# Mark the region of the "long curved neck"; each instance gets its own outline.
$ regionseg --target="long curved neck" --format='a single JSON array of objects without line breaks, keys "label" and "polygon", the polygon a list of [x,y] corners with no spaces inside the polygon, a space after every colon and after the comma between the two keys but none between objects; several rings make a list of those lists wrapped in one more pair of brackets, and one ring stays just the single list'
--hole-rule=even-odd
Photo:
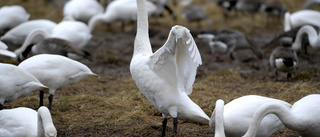
[{"label": "long curved neck", "polygon": [[138,54],[148,54],[152,53],[151,45],[150,43],[148,29],[148,16],[146,4],[145,0],[137,0],[137,10],[138,8],[137,17],[137,31],[134,44],[134,55]]},{"label": "long curved neck", "polygon": [[[223,117],[224,109],[224,101],[219,99],[219,100],[216,101],[215,114],[214,119],[215,117],[215,137],[225,137],[224,124],[224,115]],[[211,117],[212,120],[213,116],[213,114]]]},{"label": "long curved neck", "polygon": [[99,14],[94,16],[89,20],[88,25],[88,27],[91,33],[93,31],[95,26],[97,23],[98,22],[103,20],[104,16],[103,14]]},{"label": "long curved neck", "polygon": [[50,34],[49,32],[43,29],[38,29],[31,31],[26,38],[22,46],[18,49],[13,52],[18,56],[19,55],[26,50],[27,47],[31,44],[32,44],[32,41],[38,36],[42,36],[40,37],[45,38],[49,36]]},{"label": "long curved neck", "polygon": [[286,12],[284,16],[284,25],[283,23],[284,27],[284,30],[285,32],[291,30],[291,19],[290,21],[291,14],[288,12]]},{"label": "long curved neck", "polygon": [[296,39],[292,46],[293,49],[301,49],[301,46],[303,35],[306,34],[308,35],[308,38],[309,42],[312,47],[316,47],[320,42],[318,39],[318,36],[317,31],[311,26],[307,25],[302,27],[301,27],[298,32],[296,36]]},{"label": "long curved neck", "polygon": [[45,133],[53,135],[56,135],[56,131],[57,132],[53,124],[53,123],[50,112],[49,111],[46,107],[45,109],[43,108],[39,108],[38,113],[38,123],[37,128],[38,126],[37,135],[38,137],[42,137],[45,136]]},{"label": "long curved neck", "polygon": [[258,109],[254,115],[248,130],[244,136],[242,137],[251,137],[256,136],[259,126],[260,125],[262,120],[266,115],[271,114],[275,114],[281,121],[285,126],[291,129],[295,130],[299,130],[299,121],[296,117],[291,111],[289,106],[275,102],[272,102],[265,104],[258,108]]}]

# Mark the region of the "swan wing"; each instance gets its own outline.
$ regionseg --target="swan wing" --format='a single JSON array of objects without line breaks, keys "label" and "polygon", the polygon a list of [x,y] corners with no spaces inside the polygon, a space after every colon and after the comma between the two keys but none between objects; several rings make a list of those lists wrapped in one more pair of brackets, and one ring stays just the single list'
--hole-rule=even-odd
[{"label": "swan wing", "polygon": [[150,68],[154,70],[167,81],[168,81],[174,85],[177,85],[178,90],[187,94],[190,94],[192,91],[192,86],[195,80],[196,72],[197,67],[202,64],[200,53],[194,40],[189,30],[185,27],[176,25],[172,28],[170,32],[169,37],[165,44],[151,56],[151,59],[149,63]]}]

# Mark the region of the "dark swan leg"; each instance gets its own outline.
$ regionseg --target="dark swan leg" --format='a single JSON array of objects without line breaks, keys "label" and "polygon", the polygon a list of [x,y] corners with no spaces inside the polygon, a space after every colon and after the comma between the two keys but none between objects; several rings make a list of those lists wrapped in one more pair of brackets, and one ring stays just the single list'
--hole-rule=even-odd
[{"label": "dark swan leg", "polygon": [[164,118],[162,122],[162,126],[161,137],[167,136],[166,135],[166,128],[167,122],[167,118]]},{"label": "dark swan leg", "polygon": [[178,120],[179,119],[175,118],[173,120],[173,134],[177,134],[177,128]]},{"label": "dark swan leg", "polygon": [[287,75],[287,80],[291,78],[292,77],[292,73],[290,72],[288,72]]},{"label": "dark swan leg", "polygon": [[44,91],[42,89],[39,94],[40,101],[39,105],[39,109],[42,105],[43,107],[43,105]]},{"label": "dark swan leg", "polygon": [[48,98],[49,100],[49,104],[48,109],[51,110],[52,105],[53,95],[51,93]]},{"label": "dark swan leg", "polygon": [[276,82],[278,80],[277,77],[278,73],[276,68],[274,71],[275,77],[274,81]]},{"label": "dark swan leg", "polygon": [[0,104],[0,110],[4,109],[3,108],[3,104]]}]

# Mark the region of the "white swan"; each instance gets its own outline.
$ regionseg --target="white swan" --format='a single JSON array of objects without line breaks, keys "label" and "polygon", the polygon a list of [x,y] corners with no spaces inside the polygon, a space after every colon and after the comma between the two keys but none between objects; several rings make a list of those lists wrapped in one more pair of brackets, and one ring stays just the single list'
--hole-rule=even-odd
[{"label": "white swan", "polygon": [[35,110],[28,108],[22,107],[17,108],[1,110],[0,113],[0,136],[13,137],[23,136],[28,137],[56,137],[57,135],[57,131],[53,123],[50,112],[47,107],[40,107],[37,113]]},{"label": "white swan", "polygon": [[277,78],[278,74],[278,70],[283,72],[287,72],[287,78],[288,80],[291,76],[294,70],[297,68],[298,64],[298,58],[296,53],[293,49],[286,47],[276,47],[272,52],[269,59],[269,62],[272,68],[274,68],[275,80],[275,81],[279,80]]},{"label": "white swan", "polygon": [[[0,38],[2,42],[6,43],[10,50],[11,46],[13,46],[20,47],[23,43],[28,34],[35,29],[41,29],[39,28],[46,30],[50,33],[57,24],[55,22],[48,20],[41,19],[39,20],[33,20],[25,22],[15,27],[6,33]],[[39,38],[35,38],[35,41],[32,43],[37,42],[41,39]]]},{"label": "white swan", "polygon": [[1,16],[0,23],[0,35],[2,35],[5,31],[9,30],[18,25],[28,20],[30,16],[27,12],[22,6],[17,5],[14,5],[10,6],[4,6],[0,8],[0,18]]},{"label": "white swan", "polygon": [[[89,76],[99,76],[95,74],[87,67],[87,66],[79,62],[60,55],[40,54],[31,57],[22,62],[18,65],[18,67],[25,70],[30,73],[34,76],[42,83],[48,87],[49,87],[49,94],[50,92],[49,101],[49,107],[47,108],[51,109],[52,102],[53,96],[56,90],[59,88],[72,83],[75,83]],[[43,91],[40,91],[40,106],[44,105],[43,104]]]},{"label": "white swan", "polygon": [[174,125],[173,132],[176,133],[177,129],[177,119],[189,120],[205,124],[209,124],[209,118],[198,105],[193,102],[188,96],[192,91],[192,87],[195,79],[197,67],[202,63],[201,57],[195,42],[188,29],[181,26],[174,26],[171,30],[167,41],[161,48],[154,53],[152,51],[148,31],[148,17],[145,0],[137,0],[138,9],[137,32],[134,44],[134,51],[130,66],[130,72],[136,84],[140,90],[155,108],[159,110],[162,114],[164,119],[163,122],[162,136],[165,136],[166,126],[168,116],[174,117]]},{"label": "white swan", "polygon": [[[111,2],[110,2],[105,11],[105,13],[96,15],[91,18],[88,24],[90,31],[91,33],[98,22],[111,23],[117,21],[124,21],[122,22],[129,21],[136,21],[137,15],[137,9],[136,0],[116,0]],[[157,5],[156,5],[149,1],[147,1],[148,12],[150,16],[153,14],[159,13],[158,12],[158,10]]]},{"label": "white swan", "polygon": [[[291,105],[284,101],[276,99],[255,95],[247,95],[233,100],[224,106],[223,113],[219,112],[223,106],[218,106],[215,110],[216,112],[212,114],[211,118],[210,123],[212,130],[215,130],[215,125],[220,126],[225,126],[223,127],[217,127],[218,129],[223,130],[224,127],[225,136],[232,137],[238,137],[245,134],[248,129],[254,115],[258,108],[264,104],[270,102],[276,102],[282,104],[287,107],[291,107]],[[262,124],[258,128],[258,132],[257,137],[267,137],[271,135],[275,132],[285,127],[281,122],[276,116],[272,114],[273,115],[268,115],[262,120]],[[220,119],[218,121],[214,120],[215,114],[223,114],[223,116],[218,116],[224,120]],[[221,134],[222,131],[216,131]],[[224,105],[220,101],[220,105]],[[216,123],[222,121],[224,123]]]},{"label": "white swan", "polygon": [[48,89],[47,87],[42,84],[39,80],[32,75],[26,71],[14,65],[2,63],[0,63],[0,78],[1,76],[0,83],[0,110],[3,109],[3,104],[9,102],[11,102],[15,100],[20,97],[26,96],[35,91],[40,90]]},{"label": "white swan", "polygon": [[65,4],[63,8],[63,12],[64,18],[70,18],[87,23],[90,19],[92,17],[95,15],[103,13],[104,9],[102,5],[96,0],[70,0]]},{"label": "white swan", "polygon": [[275,102],[266,104],[260,107],[254,115],[252,122],[250,125],[249,129],[247,132],[244,136],[245,137],[252,137],[256,135],[256,128],[264,117],[269,114],[274,114],[279,117],[279,118],[284,125],[288,128],[292,130],[297,131],[301,136],[306,137],[318,137],[320,134],[320,110],[319,106],[320,102],[320,95],[318,94],[313,94],[306,96],[296,102],[292,105],[291,109],[286,106],[283,105]]},{"label": "white swan", "polygon": [[[302,47],[302,39],[305,34],[307,34],[309,43],[310,44],[312,48],[317,49],[319,49],[320,47],[320,38],[319,34],[314,27],[313,27],[309,25],[305,25],[301,27],[296,35],[296,37],[294,43],[292,45],[292,49],[296,50],[294,51],[299,51]],[[304,47],[302,48],[307,48],[305,47]]]},{"label": "white swan", "polygon": [[0,54],[6,56],[14,58],[16,57],[16,54],[6,49],[8,49],[8,48],[6,44],[1,41],[0,42]]},{"label": "white swan", "polygon": [[284,31],[288,31],[294,28],[305,25],[312,25],[318,27],[320,27],[320,23],[318,19],[320,18],[320,13],[319,11],[311,10],[301,10],[296,12],[295,12],[291,14],[288,12],[285,13],[284,20]]}]

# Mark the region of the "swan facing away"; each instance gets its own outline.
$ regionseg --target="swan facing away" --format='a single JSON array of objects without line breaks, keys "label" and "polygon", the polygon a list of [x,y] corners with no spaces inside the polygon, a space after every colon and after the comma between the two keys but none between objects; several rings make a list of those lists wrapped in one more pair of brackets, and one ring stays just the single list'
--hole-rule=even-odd
[{"label": "swan facing away", "polygon": [[[255,95],[248,95],[236,99],[232,101],[225,105],[224,104],[223,100],[217,101],[215,110],[211,117],[209,125],[210,125],[211,129],[215,131],[216,136],[225,137],[223,136],[232,137],[238,137],[244,135],[248,129],[251,122],[255,113],[261,105],[271,102],[276,102],[282,104],[288,108],[291,107],[291,104],[281,100],[266,97]],[[257,128],[257,137],[269,137],[275,132],[285,127],[284,126],[279,119],[275,115],[271,114],[266,116],[261,123]],[[223,134],[225,131],[225,135]]]},{"label": "swan facing away", "polygon": [[320,134],[320,116],[319,118],[320,112],[319,106],[320,102],[320,95],[318,94],[313,94],[306,96],[294,103],[290,109],[282,104],[275,102],[268,103],[263,105],[258,109],[254,115],[253,119],[247,132],[244,136],[245,137],[251,137],[256,135],[257,129],[256,127],[260,125],[261,119],[263,119],[266,115],[271,114],[275,114],[287,128],[296,131],[303,137],[318,137]]},{"label": "swan facing away", "polygon": [[[49,87],[49,104],[48,108],[51,109],[52,104],[53,96],[56,90],[61,87],[65,86],[72,83],[75,83],[89,76],[99,76],[95,74],[87,67],[87,66],[79,62],[60,55],[40,54],[31,57],[25,60],[18,65],[18,67],[28,72],[34,76],[42,83],[48,87]],[[40,94],[40,106],[44,105],[43,104],[43,97],[44,93],[41,89]]]},{"label": "swan facing away", "polygon": [[296,68],[298,64],[298,58],[296,53],[293,49],[286,47],[278,47],[274,49],[270,56],[269,61],[270,64],[273,69],[274,67],[275,81],[279,80],[278,79],[278,71],[287,72],[287,79],[291,78],[291,76],[293,72]]},{"label": "swan facing away", "polygon": [[298,51],[303,48],[305,50],[305,54],[306,52],[307,54],[306,47],[302,47],[305,46],[307,45],[303,44],[302,40],[305,34],[306,34],[310,45],[311,45],[312,48],[316,49],[320,49],[320,36],[318,32],[317,32],[315,28],[309,25],[303,25],[299,30],[296,35],[296,38],[293,44],[292,45],[292,49],[295,49],[293,50]]},{"label": "swan facing away", "polygon": [[3,104],[8,102],[12,102],[20,97],[26,96],[35,91],[48,89],[48,87],[47,87],[41,83],[40,82],[39,80],[32,75],[26,71],[14,65],[2,63],[0,63],[0,78],[1,76],[0,83],[0,110],[3,109]]},{"label": "swan facing away", "polygon": [[24,22],[28,20],[30,16],[25,9],[21,6],[17,5],[12,5],[14,6],[4,6],[0,8],[0,18],[1,16],[0,23],[0,35],[4,34],[7,31]]},{"label": "swan facing away", "polygon": [[188,29],[182,26],[176,26],[172,27],[167,40],[163,46],[154,53],[152,51],[148,31],[148,15],[145,0],[137,0],[138,12],[137,34],[136,35],[134,45],[134,51],[130,66],[131,75],[139,89],[155,108],[161,112],[164,119],[162,123],[163,125],[161,135],[165,136],[168,115],[174,118],[173,123],[173,132],[177,134],[177,123],[178,119],[185,120],[189,120],[200,123],[207,124],[209,123],[209,118],[198,105],[193,102],[188,96],[192,91],[193,84],[195,79],[197,67],[202,63],[201,57],[195,42]]},{"label": "swan facing away", "polygon": [[22,136],[29,137],[56,137],[57,135],[57,131],[53,123],[50,112],[47,107],[40,107],[37,113],[35,110],[28,108],[22,107],[18,107],[20,108],[9,109],[5,109],[0,111],[0,134],[1,136],[12,137],[24,137]]}]

